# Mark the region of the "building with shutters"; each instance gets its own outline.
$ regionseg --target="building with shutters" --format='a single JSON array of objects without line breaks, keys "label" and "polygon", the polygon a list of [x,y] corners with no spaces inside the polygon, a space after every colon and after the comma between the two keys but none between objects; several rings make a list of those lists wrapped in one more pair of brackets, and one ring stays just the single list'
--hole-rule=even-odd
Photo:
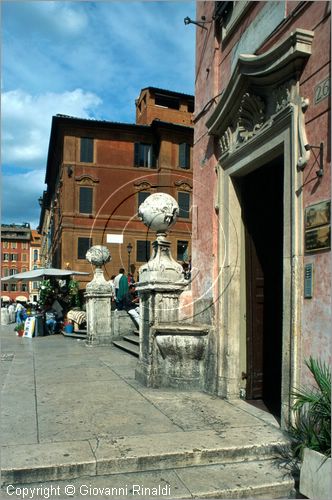
[{"label": "building with shutters", "polygon": [[[149,87],[142,90],[136,102],[136,123],[132,124],[84,119],[61,115],[54,116],[52,122],[45,180],[47,188],[41,199],[41,211],[39,231],[42,236],[41,257],[43,264],[49,263],[56,267],[87,271],[92,271],[85,259],[86,252],[91,245],[107,245],[113,257],[106,270],[109,277],[123,267],[137,278],[138,269],[149,257],[155,235],[149,233],[137,217],[138,207],[150,193],[161,191],[171,194],[179,201],[180,211],[178,222],[170,235],[173,256],[180,262],[189,260],[191,253],[192,160],[193,135],[192,116],[194,105],[194,96]],[[85,282],[91,280],[89,276],[81,278],[81,286],[85,288]]]},{"label": "building with shutters", "polygon": [[[30,249],[31,231],[29,223],[20,224],[1,224],[1,277],[7,277],[22,272],[30,270]],[[27,283],[9,283],[3,282],[1,285],[1,297],[3,301],[14,300],[18,299],[29,301],[29,291]]]}]

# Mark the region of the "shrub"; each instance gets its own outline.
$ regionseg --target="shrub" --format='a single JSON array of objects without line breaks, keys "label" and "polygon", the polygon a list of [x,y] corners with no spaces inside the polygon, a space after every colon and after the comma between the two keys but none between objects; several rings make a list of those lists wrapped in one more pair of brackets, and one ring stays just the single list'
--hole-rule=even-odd
[{"label": "shrub", "polygon": [[324,454],[327,458],[331,456],[331,372],[329,366],[323,362],[310,358],[304,362],[313,376],[316,385],[306,388],[302,387],[292,393],[295,398],[293,409],[295,413],[295,423],[290,429],[291,434],[295,440],[295,453],[302,458],[303,450],[306,447]]}]

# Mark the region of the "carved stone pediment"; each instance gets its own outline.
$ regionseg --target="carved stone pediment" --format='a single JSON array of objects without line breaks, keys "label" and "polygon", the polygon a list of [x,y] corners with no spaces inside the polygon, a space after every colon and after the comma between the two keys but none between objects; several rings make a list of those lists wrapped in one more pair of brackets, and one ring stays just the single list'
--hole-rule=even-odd
[{"label": "carved stone pediment", "polygon": [[309,159],[305,151],[306,140],[303,115],[307,107],[307,100],[303,99],[299,94],[298,76],[311,52],[311,46],[314,33],[307,30],[297,29],[285,39],[264,54],[258,55],[240,55],[236,66],[228,84],[219,102],[206,123],[209,134],[218,137],[222,158],[231,155],[254,140],[280,120],[280,116],[285,116],[289,113],[293,113],[295,117],[299,147],[298,163],[302,165]]},{"label": "carved stone pediment", "polygon": [[139,180],[134,183],[134,186],[137,191],[148,191],[152,190],[155,186],[150,183],[149,181],[145,180]]},{"label": "carved stone pediment", "polygon": [[75,177],[75,181],[81,183],[79,184],[91,185],[95,183],[99,183],[99,179],[87,174],[83,174],[83,175]]},{"label": "carved stone pediment", "polygon": [[192,192],[192,187],[188,182],[181,180],[179,180],[174,182],[174,185],[183,191]]}]

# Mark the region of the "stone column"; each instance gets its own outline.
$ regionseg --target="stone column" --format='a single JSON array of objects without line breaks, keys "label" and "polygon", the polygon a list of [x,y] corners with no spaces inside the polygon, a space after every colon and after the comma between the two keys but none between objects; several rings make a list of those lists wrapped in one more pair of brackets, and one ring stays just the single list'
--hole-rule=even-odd
[{"label": "stone column", "polygon": [[98,245],[90,248],[86,255],[87,260],[92,264],[96,266],[93,279],[86,287],[86,291],[85,295],[86,299],[87,327],[87,338],[86,345],[91,346],[109,345],[112,341],[111,312],[111,302],[112,292],[111,285],[105,280],[102,266],[111,260],[111,256],[107,247]]}]

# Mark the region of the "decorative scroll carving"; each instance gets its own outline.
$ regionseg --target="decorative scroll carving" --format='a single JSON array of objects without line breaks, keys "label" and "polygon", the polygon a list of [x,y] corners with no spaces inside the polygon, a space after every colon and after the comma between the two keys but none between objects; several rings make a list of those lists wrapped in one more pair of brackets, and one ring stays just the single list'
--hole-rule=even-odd
[{"label": "decorative scroll carving", "polygon": [[183,191],[192,192],[192,187],[189,183],[182,180],[178,180],[180,181],[175,181],[174,184]]},{"label": "decorative scroll carving", "polygon": [[86,184],[99,183],[99,179],[97,178],[92,177],[92,176],[87,174],[83,174],[83,175],[76,177],[75,176],[75,181],[79,182],[81,184]]},{"label": "decorative scroll carving", "polygon": [[146,180],[141,181],[141,180],[134,183],[134,186],[137,191],[143,191],[141,190],[147,191],[151,190],[154,186],[149,182]]},{"label": "decorative scroll carving", "polygon": [[258,132],[265,122],[265,104],[262,98],[256,95],[246,92],[241,99],[239,107],[232,123],[227,128],[219,140],[219,144],[221,149],[222,154],[235,149],[252,138]]},{"label": "decorative scroll carving", "polygon": [[308,147],[308,143],[306,135],[305,126],[304,114],[308,107],[309,103],[309,99],[301,98],[301,105],[298,114],[298,125],[299,147],[299,156],[298,160],[297,165],[299,169],[303,170],[309,160],[310,156],[310,148]]},{"label": "decorative scroll carving", "polygon": [[273,104],[272,109],[273,109],[273,113],[277,113],[285,108],[289,105],[290,101],[291,94],[290,92],[289,85],[285,85],[277,88],[273,90],[272,95]]}]

